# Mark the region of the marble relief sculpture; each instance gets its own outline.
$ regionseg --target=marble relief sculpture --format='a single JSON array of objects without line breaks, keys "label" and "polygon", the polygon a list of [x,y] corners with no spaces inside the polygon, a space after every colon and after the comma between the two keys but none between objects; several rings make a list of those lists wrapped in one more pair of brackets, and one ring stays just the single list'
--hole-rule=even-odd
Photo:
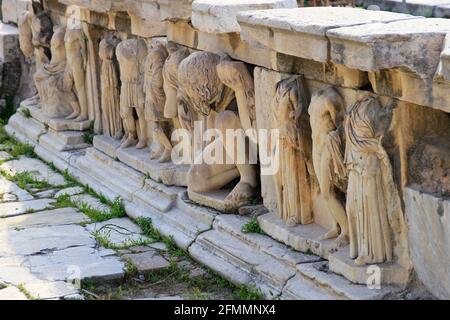
[{"label": "marble relief sculpture", "polygon": [[350,257],[354,259],[356,265],[391,262],[393,258],[393,232],[400,232],[403,219],[398,192],[393,180],[392,169],[389,158],[381,143],[383,136],[390,126],[392,117],[392,105],[383,108],[376,96],[368,95],[351,106],[345,124],[346,145],[345,160],[348,172],[348,182],[346,210],[348,215],[350,243]]},{"label": "marble relief sculpture", "polygon": [[41,102],[42,109],[47,116],[51,118],[59,118],[66,117],[75,110],[79,110],[79,106],[71,73],[67,68],[65,40],[65,27],[59,27],[55,32],[51,41],[51,58],[50,62],[42,65],[37,71],[35,75],[35,80],[36,86]]},{"label": "marble relief sculpture", "polygon": [[307,110],[307,90],[302,77],[295,76],[281,81],[277,84],[276,94],[272,102],[272,119],[273,123],[272,128],[280,129],[280,140],[278,146],[271,146],[274,148],[279,147],[280,163],[280,169],[278,173],[274,175],[274,183],[276,192],[278,213],[281,218],[286,221],[288,226],[294,226],[297,224],[308,224],[313,222],[312,185],[314,178],[314,172],[312,168],[312,154],[311,132]]},{"label": "marble relief sculpture", "polygon": [[100,74],[101,82],[101,94],[102,124],[103,134],[104,134],[118,140],[123,137],[123,127],[122,120],[120,116],[120,93],[119,72],[115,54],[116,48],[120,40],[114,37],[107,37],[101,41],[99,47],[99,54],[101,61],[101,70]]},{"label": "marble relief sculpture", "polygon": [[32,44],[35,48],[34,52],[36,64],[37,69],[41,67],[44,63],[48,63],[50,59],[50,42],[52,38],[53,32],[53,24],[49,15],[42,6],[39,2],[33,1],[32,5],[33,11],[31,14],[30,26],[32,33]]},{"label": "marble relief sculpture", "polygon": [[181,127],[187,130],[191,128],[191,117],[189,113],[189,110],[178,96],[179,89],[178,72],[178,67],[183,60],[189,56],[189,50],[185,47],[179,46],[172,42],[168,42],[167,49],[169,54],[165,62],[163,69],[163,86],[166,99],[164,109],[164,117],[173,120],[176,127]]},{"label": "marble relief sculpture", "polygon": [[[18,21],[19,35],[19,45],[21,50],[25,57],[27,62],[30,66],[30,76],[44,64],[49,62],[51,54],[50,53],[50,43],[53,33],[53,25],[49,16],[44,10],[42,6],[39,2],[32,2],[32,11],[26,11],[20,16]],[[30,100],[33,104],[37,104],[39,100],[39,95],[37,94],[35,86],[31,86],[31,95],[33,96]]]},{"label": "marble relief sculpture", "polygon": [[[207,52],[198,52],[191,55],[180,63],[179,78],[182,98],[195,112],[199,119],[203,119],[206,128],[215,128],[222,133],[222,144],[225,156],[230,157],[230,148],[227,149],[226,130],[250,129],[254,128],[255,111],[254,106],[254,91],[253,80],[245,64],[231,61],[226,57]],[[237,163],[236,158],[239,152],[234,152],[230,161],[219,164],[210,164],[204,163],[192,165],[188,175],[188,191],[202,193],[220,189],[235,179],[240,178],[239,182],[224,200],[225,206],[233,210],[248,202],[254,196],[257,185],[256,166],[248,163],[248,154],[246,154],[244,163]],[[216,147],[216,142],[205,146],[203,152],[207,154],[212,154],[212,149]],[[236,96],[237,110],[233,106],[232,102]],[[254,136],[251,143],[256,143]],[[233,149],[239,144],[234,143]]]},{"label": "marble relief sculpture", "polygon": [[100,72],[99,51],[98,45],[101,38],[95,28],[95,27],[83,21],[81,25],[85,40],[86,54],[86,70],[85,77],[86,81],[85,85],[87,104],[88,118],[93,124],[93,131],[97,134],[102,134],[101,96],[99,89],[102,84],[99,83],[100,79],[98,76]]},{"label": "marble relief sculpture", "polygon": [[[144,72],[145,61],[147,54],[147,47],[145,41],[141,39],[130,39],[121,42],[117,47],[116,53],[120,68],[121,85],[120,104],[120,112],[123,120],[125,133],[121,147],[124,148],[135,146],[139,149],[147,147],[147,126],[145,116]],[[137,116],[137,122],[135,119],[135,113]]]},{"label": "marble relief sculpture", "polygon": [[151,155],[151,159],[158,159],[159,162],[168,162],[171,158],[172,145],[168,133],[170,123],[168,118],[165,118],[164,113],[166,98],[163,85],[163,69],[165,61],[168,56],[167,48],[161,43],[157,43],[154,47],[150,49],[146,60],[145,69],[144,89],[146,94],[145,107],[145,118],[151,128],[153,140],[157,145],[157,150]]},{"label": "marble relief sculpture", "polygon": [[83,121],[88,119],[88,107],[86,83],[86,69],[87,51],[85,43],[85,37],[83,31],[80,29],[67,29],[64,40],[65,44],[67,59],[67,76],[71,77],[74,85],[74,90],[76,93],[78,100],[78,104],[74,105],[74,111],[65,119],[77,121]]},{"label": "marble relief sculpture", "polygon": [[346,246],[349,242],[349,236],[347,216],[343,205],[337,196],[336,190],[339,189],[346,191],[346,169],[344,163],[340,130],[343,124],[344,100],[334,88],[329,87],[315,93],[312,97],[308,111],[310,116],[310,120],[312,132],[313,150],[312,159],[319,186],[321,198],[333,219],[334,219],[334,227],[328,232],[321,237],[321,239],[329,239],[337,237],[335,243],[337,247],[341,247]]}]

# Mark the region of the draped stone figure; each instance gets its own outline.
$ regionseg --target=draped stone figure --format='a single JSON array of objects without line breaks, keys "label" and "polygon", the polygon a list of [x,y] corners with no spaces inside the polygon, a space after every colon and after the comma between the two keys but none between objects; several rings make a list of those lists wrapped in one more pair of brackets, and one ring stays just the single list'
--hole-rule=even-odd
[{"label": "draped stone figure", "polygon": [[191,129],[191,117],[189,113],[189,109],[184,104],[178,97],[178,67],[183,60],[189,56],[189,51],[186,47],[179,46],[172,42],[168,42],[167,49],[169,53],[163,68],[163,84],[164,92],[166,97],[164,109],[164,117],[173,120],[176,127],[181,127],[187,130]]},{"label": "draped stone figure", "polygon": [[19,42],[20,48],[22,52],[27,60],[31,60],[34,55],[34,47],[32,42],[33,40],[33,35],[31,27],[31,22],[33,17],[32,13],[27,11],[22,14],[18,21],[19,37]]},{"label": "draped stone figure", "polygon": [[77,121],[83,121],[88,119],[88,106],[86,88],[86,52],[85,37],[82,29],[67,29],[65,36],[65,43],[67,58],[67,71],[69,76],[71,77],[74,84],[74,88],[78,98],[78,104],[79,108],[73,110],[73,112],[65,119]]},{"label": "draped stone figure", "polygon": [[[120,112],[124,123],[125,135],[121,147],[124,148],[135,146],[139,149],[147,147],[147,127],[145,117],[144,71],[145,61],[147,54],[147,47],[145,41],[141,39],[130,39],[121,42],[117,47],[116,53],[120,68],[120,75],[122,84],[120,98]],[[134,113],[137,113],[138,122],[135,121]]]},{"label": "draped stone figure", "polygon": [[41,105],[44,112],[48,117],[55,118],[67,117],[72,111],[80,109],[74,88],[73,79],[69,71],[67,73],[66,50],[64,41],[65,35],[65,28],[59,27],[55,32],[51,41],[51,53],[52,57],[49,63],[42,65],[37,71],[35,75],[35,81],[38,93],[41,101]]},{"label": "draped stone figure", "polygon": [[398,192],[393,179],[392,169],[389,158],[381,143],[383,135],[389,128],[392,117],[392,106],[382,107],[377,97],[368,95],[355,103],[349,110],[345,123],[346,144],[345,161],[349,175],[348,179],[347,200],[346,208],[349,222],[350,248],[350,256],[355,260],[355,265],[390,262],[393,260],[393,232],[399,232],[403,219]]},{"label": "draped stone figure", "polygon": [[334,227],[328,232],[321,237],[321,239],[328,239],[338,237],[335,242],[336,247],[341,247],[347,245],[349,241],[348,225],[347,216],[343,205],[338,198],[336,191],[337,189],[346,190],[346,171],[343,157],[342,146],[342,141],[340,133],[343,123],[344,100],[334,88],[329,87],[315,93],[312,97],[308,112],[309,112],[312,132],[313,150],[313,160],[314,170],[318,180],[320,191],[320,195],[326,207],[334,220]]},{"label": "draped stone figure", "polygon": [[88,114],[89,120],[93,121],[93,131],[97,134],[102,134],[102,129],[101,100],[101,95],[99,91],[100,86],[98,74],[100,73],[100,68],[98,59],[99,55],[99,49],[97,45],[100,39],[95,27],[85,22],[82,22],[82,29],[85,37],[86,57],[86,70],[85,74],[86,82],[85,84]]},{"label": "draped stone figure", "polygon": [[[53,26],[50,18],[39,2],[33,2],[31,11],[24,12],[19,18],[18,22],[19,34],[19,42],[20,48],[26,59],[26,68],[21,72],[28,74],[33,77],[36,71],[41,68],[43,64],[48,63],[50,58],[50,43],[53,33]],[[29,85],[31,100],[34,104],[37,104],[39,100],[39,96],[36,91],[35,84]]]},{"label": "draped stone figure", "polygon": [[158,150],[151,155],[151,159],[158,159],[159,162],[166,162],[170,160],[172,148],[171,142],[168,136],[169,124],[168,119],[164,117],[164,110],[166,99],[163,84],[163,67],[168,55],[166,47],[163,44],[159,43],[150,49],[146,60],[145,71],[145,78],[144,89],[146,94],[145,109],[145,117],[151,127],[154,143],[156,141]]},{"label": "draped stone figure", "polygon": [[107,37],[100,42],[99,50],[99,54],[101,61],[101,93],[102,125],[103,133],[117,140],[123,138],[123,127],[122,120],[120,116],[120,95],[119,72],[115,53],[116,47],[120,40],[114,37]]},{"label": "draped stone figure", "polygon": [[50,59],[50,42],[52,38],[53,34],[53,25],[50,17],[39,2],[33,0],[32,5],[33,11],[31,14],[31,23],[30,25],[32,33],[32,43],[35,49],[36,68],[39,69],[44,63],[48,63]]},{"label": "draped stone figure", "polygon": [[277,84],[276,94],[272,102],[272,118],[273,124],[272,128],[280,129],[280,140],[278,145],[272,146],[274,148],[279,147],[280,164],[278,173],[274,175],[274,181],[277,198],[277,207],[279,216],[286,221],[288,226],[294,226],[297,224],[308,224],[313,222],[312,197],[312,186],[314,173],[312,169],[312,154],[311,132],[307,110],[307,90],[304,83],[303,78],[295,76],[281,81]]}]

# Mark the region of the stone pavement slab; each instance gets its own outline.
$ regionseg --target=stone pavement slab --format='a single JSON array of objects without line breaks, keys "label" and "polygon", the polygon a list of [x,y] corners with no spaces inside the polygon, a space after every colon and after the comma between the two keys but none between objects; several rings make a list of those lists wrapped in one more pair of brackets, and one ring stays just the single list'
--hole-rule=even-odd
[{"label": "stone pavement slab", "polygon": [[65,225],[74,224],[81,224],[89,222],[90,220],[87,216],[77,210],[73,208],[60,208],[62,209],[57,209],[38,212],[28,215],[23,215],[12,217],[2,219],[0,226],[0,231],[7,229],[24,229],[32,227],[47,226]]},{"label": "stone pavement slab", "polygon": [[23,256],[54,251],[55,250],[61,250],[72,247],[81,246],[94,247],[96,243],[90,233],[84,228],[78,225],[59,225],[55,226],[35,227],[24,229],[4,230],[0,232],[0,257],[5,256]]},{"label": "stone pavement slab", "polygon": [[43,210],[50,207],[56,202],[54,199],[37,199],[39,200],[34,200],[14,202],[8,202],[0,204],[0,218],[11,217]]},{"label": "stone pavement slab", "polygon": [[139,242],[143,240],[150,240],[149,238],[143,235],[141,230],[139,226],[133,222],[128,218],[116,218],[106,221],[87,225],[86,228],[93,234],[97,233],[101,236],[106,238],[111,245],[120,246],[126,246],[131,244],[134,242]]},{"label": "stone pavement slab", "polygon": [[132,254],[128,254],[124,255],[125,258],[130,260],[140,274],[143,274],[151,272],[157,272],[162,270],[170,266],[170,263],[165,259],[159,255],[154,251],[148,251],[140,253]]},{"label": "stone pavement slab", "polygon": [[22,156],[20,159],[11,161],[4,163],[0,166],[0,169],[5,171],[11,175],[16,175],[17,173],[28,172],[32,173],[36,180],[45,181],[50,184],[57,186],[66,184],[64,177],[60,174],[51,169],[50,167],[40,160],[26,157]]},{"label": "stone pavement slab", "polygon": [[28,300],[24,293],[23,293],[17,288],[12,286],[2,289],[0,289],[0,301],[5,300]]}]

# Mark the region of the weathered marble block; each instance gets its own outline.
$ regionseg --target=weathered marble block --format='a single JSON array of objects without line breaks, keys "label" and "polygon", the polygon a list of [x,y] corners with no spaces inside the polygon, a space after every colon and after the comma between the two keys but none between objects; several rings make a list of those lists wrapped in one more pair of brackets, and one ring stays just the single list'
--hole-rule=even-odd
[{"label": "weathered marble block", "polygon": [[9,62],[14,61],[20,59],[21,53],[20,53],[18,37],[19,37],[19,32],[18,28],[0,22],[0,62]]},{"label": "weathered marble block", "polygon": [[406,188],[404,193],[406,209],[406,213],[409,223],[409,237],[411,252],[411,257],[416,273],[425,286],[438,297],[442,299],[450,299],[450,293],[450,201],[427,194],[421,192],[411,188]]},{"label": "weathered marble block", "polygon": [[338,28],[369,24],[378,22],[383,23],[407,19],[411,19],[418,18],[409,15],[387,12],[366,10],[355,8],[343,8],[327,7],[325,8],[314,7],[310,8],[280,9],[242,12],[238,14],[238,21],[241,27],[241,36],[243,40],[248,41],[253,44],[258,43],[277,51],[283,53],[321,62],[325,62],[329,60],[329,42],[327,35],[330,30]]},{"label": "weathered marble block", "polygon": [[31,8],[31,0],[3,0],[1,4],[2,16],[2,21],[6,23],[12,23],[17,24],[19,19],[22,14]]},{"label": "weathered marble block", "polygon": [[241,11],[270,9],[283,8],[296,8],[297,4],[296,0],[222,0],[218,1],[214,0],[195,0],[192,5],[192,22],[193,26],[202,31],[212,33],[222,33],[239,32],[240,28],[236,18],[237,14]]},{"label": "weathered marble block", "polygon": [[366,7],[373,5],[378,6],[382,10],[389,11],[406,13],[421,16],[430,17],[434,16],[439,17],[439,16],[435,14],[435,10],[442,5],[449,4],[448,0],[408,0],[404,2],[403,0],[357,0],[357,3]]},{"label": "weathered marble block", "polygon": [[61,0],[60,2],[68,6],[74,6],[69,9],[74,15],[75,19],[77,19],[112,29],[118,29],[117,25],[120,24],[120,13],[127,12],[130,23],[130,32],[134,35],[145,37],[163,36],[166,32],[164,22],[161,21],[159,7],[156,0],[136,0],[132,1],[114,0],[96,0],[92,1],[82,0]]},{"label": "weathered marble block", "polygon": [[184,20],[188,21],[191,19],[192,7],[192,0],[157,0],[160,8],[161,20],[174,21],[180,20]]},{"label": "weathered marble block", "polygon": [[387,23],[374,23],[362,26],[347,27],[328,31],[327,35],[331,43],[331,60],[349,67],[367,71],[377,71],[392,68],[404,68],[417,74],[423,78],[432,78],[437,70],[446,35],[450,30],[450,20],[444,19],[408,19],[410,20]]}]

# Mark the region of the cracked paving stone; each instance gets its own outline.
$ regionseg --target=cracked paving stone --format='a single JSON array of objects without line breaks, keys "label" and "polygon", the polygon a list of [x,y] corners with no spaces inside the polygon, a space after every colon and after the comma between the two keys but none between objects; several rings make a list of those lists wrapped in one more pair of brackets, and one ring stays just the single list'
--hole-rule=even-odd
[{"label": "cracked paving stone", "polygon": [[133,254],[128,254],[124,255],[124,259],[129,259],[136,268],[139,273],[142,274],[150,272],[156,272],[166,268],[170,266],[170,263],[165,259],[153,251],[149,251],[141,253]]},{"label": "cracked paving stone", "polygon": [[0,292],[0,301],[7,300],[28,300],[24,293],[21,292],[18,288],[14,287],[6,287],[8,288],[1,289]]},{"label": "cracked paving stone", "polygon": [[124,263],[116,256],[111,255],[111,250],[93,248],[86,246],[80,246],[52,252],[42,255],[35,255],[28,257],[25,264],[33,274],[39,278],[54,281],[62,281],[79,277],[82,280],[90,279],[106,281],[120,279],[124,277]]},{"label": "cracked paving stone", "polygon": [[5,193],[4,195],[3,193],[2,201],[7,202],[13,202],[18,200],[16,195],[15,195],[11,193]]},{"label": "cracked paving stone", "polygon": [[57,226],[35,227],[21,230],[3,230],[0,234],[0,256],[29,255],[56,250],[60,250],[76,246],[84,246],[93,247],[96,245],[96,241],[86,229],[78,225],[61,225]]},{"label": "cracked paving stone", "polygon": [[90,222],[90,219],[85,215],[77,210],[73,208],[61,208],[57,209],[37,212],[29,215],[22,215],[3,219],[0,225],[0,231],[7,229],[23,229],[32,227],[47,226],[65,225],[74,224],[84,224]]},{"label": "cracked paving stone", "polygon": [[0,177],[0,194],[3,194],[8,193],[16,195],[18,200],[21,201],[25,201],[34,199],[34,198],[28,191],[24,190],[19,187],[13,182],[12,182],[1,176]]},{"label": "cracked paving stone", "polygon": [[97,235],[104,237],[112,244],[118,246],[126,246],[133,243],[151,239],[142,234],[140,227],[128,218],[116,218],[109,220],[103,222],[90,224],[85,227],[93,234],[99,233]]},{"label": "cracked paving stone", "polygon": [[6,161],[12,159],[12,156],[8,153],[4,151],[0,151],[0,161]]},{"label": "cracked paving stone", "polygon": [[0,206],[0,218],[12,217],[32,212],[39,211],[46,209],[57,201],[53,199],[38,199],[35,200],[1,203]]},{"label": "cracked paving stone", "polygon": [[52,190],[47,190],[38,192],[34,195],[38,198],[54,198],[54,196],[57,191],[58,190],[50,189]]},{"label": "cracked paving stone", "polygon": [[56,198],[57,198],[63,195],[69,195],[67,196],[77,195],[83,193],[84,191],[82,187],[69,187],[71,188],[66,188],[59,191],[53,196]]},{"label": "cracked paving stone", "polygon": [[0,167],[1,169],[7,172],[11,175],[15,175],[22,172],[28,172],[32,173],[36,180],[45,181],[52,185],[65,185],[66,183],[64,177],[60,174],[51,169],[50,167],[40,160],[34,158],[22,157],[18,160],[14,160],[4,163]]},{"label": "cracked paving stone", "polygon": [[83,203],[98,211],[107,213],[110,212],[111,208],[107,205],[103,204],[100,200],[90,195],[86,194],[82,194],[80,195],[74,195],[70,197],[70,200],[75,203]]},{"label": "cracked paving stone", "polygon": [[67,282],[61,281],[54,281],[56,282],[48,281],[37,281],[39,282],[27,283],[23,285],[26,291],[33,297],[39,299],[54,299],[65,298],[63,297],[74,295],[78,293],[78,289],[71,284]]},{"label": "cracked paving stone", "polygon": [[167,245],[161,242],[156,242],[158,243],[154,243],[147,245],[150,247],[157,250],[164,251],[168,251]]}]

